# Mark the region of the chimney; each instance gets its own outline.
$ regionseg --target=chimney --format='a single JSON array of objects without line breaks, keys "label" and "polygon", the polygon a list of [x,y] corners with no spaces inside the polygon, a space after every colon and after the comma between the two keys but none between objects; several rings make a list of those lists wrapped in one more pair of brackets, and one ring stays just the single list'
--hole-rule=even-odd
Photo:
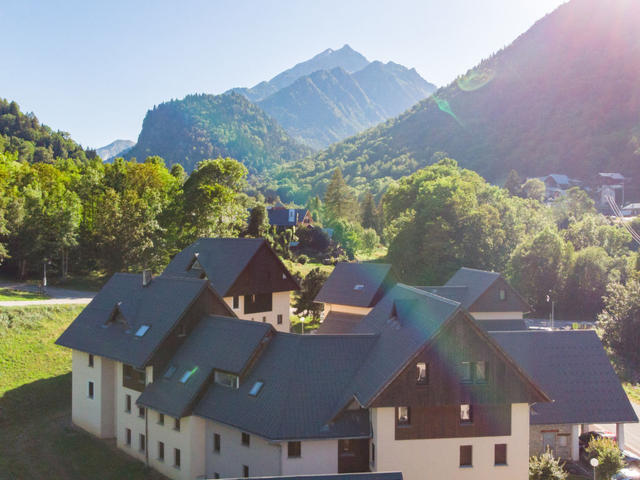
[{"label": "chimney", "polygon": [[151,283],[152,279],[152,271],[150,270],[144,269],[142,275],[142,283],[143,287],[147,286]]}]

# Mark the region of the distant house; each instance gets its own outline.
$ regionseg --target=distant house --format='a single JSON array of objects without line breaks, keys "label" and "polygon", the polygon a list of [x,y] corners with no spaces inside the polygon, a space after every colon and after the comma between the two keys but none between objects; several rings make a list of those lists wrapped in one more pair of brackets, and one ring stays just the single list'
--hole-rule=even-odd
[{"label": "distant house", "polygon": [[582,185],[582,181],[571,178],[563,174],[551,174],[537,178],[545,184],[546,192],[546,198],[549,199],[556,198],[565,194],[565,191],[573,187]]},{"label": "distant house", "polygon": [[599,196],[599,204],[601,208],[607,209],[609,208],[608,199],[609,197],[613,198],[617,205],[624,205],[624,184],[630,180],[619,173],[598,173],[595,182],[595,189]]},{"label": "distant house", "polygon": [[313,221],[312,215],[308,209],[297,209],[282,207],[267,207],[268,218],[271,226],[286,228],[305,226],[312,225]]},{"label": "distant house", "polygon": [[628,204],[622,208],[622,214],[626,217],[632,217],[640,215],[640,203],[632,203]]},{"label": "distant house", "polygon": [[315,302],[324,303],[324,318],[317,333],[349,333],[363,317],[368,314],[375,305],[396,282],[391,266],[387,264],[342,262],[337,264],[315,299]]}]

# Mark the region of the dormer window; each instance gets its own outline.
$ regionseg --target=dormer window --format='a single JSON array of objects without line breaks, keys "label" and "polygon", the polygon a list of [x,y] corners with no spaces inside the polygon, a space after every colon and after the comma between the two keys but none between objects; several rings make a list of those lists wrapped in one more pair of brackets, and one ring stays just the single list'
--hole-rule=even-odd
[{"label": "dormer window", "polygon": [[505,301],[506,299],[506,290],[504,289],[500,289],[499,293],[499,297],[501,301]]},{"label": "dormer window", "polygon": [[189,270],[203,270],[203,269],[199,261],[199,254],[195,252],[194,257],[188,269]]},{"label": "dormer window", "polygon": [[146,334],[150,327],[149,325],[141,325],[134,335],[137,337],[142,337]]},{"label": "dormer window", "polygon": [[114,323],[126,326],[128,325],[126,319],[122,313],[120,309],[120,301],[114,308],[109,318],[104,326]]},{"label": "dormer window", "polygon": [[249,392],[249,395],[255,397],[259,394],[264,384],[262,381],[256,381]]},{"label": "dormer window", "polygon": [[196,365],[193,369],[185,371],[180,380],[180,383],[185,384],[186,384],[189,379],[194,374],[197,372],[198,368]]},{"label": "dormer window", "polygon": [[356,291],[362,291],[364,289],[364,285],[362,284],[356,284],[353,289]]}]

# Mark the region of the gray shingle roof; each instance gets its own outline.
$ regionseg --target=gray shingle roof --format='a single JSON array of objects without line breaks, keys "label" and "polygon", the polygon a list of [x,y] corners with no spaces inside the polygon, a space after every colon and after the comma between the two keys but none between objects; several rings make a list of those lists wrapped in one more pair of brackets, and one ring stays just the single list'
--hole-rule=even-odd
[{"label": "gray shingle roof", "polygon": [[[177,418],[185,416],[195,397],[200,391],[215,369],[240,375],[267,334],[274,329],[268,324],[217,316],[205,316],[197,325],[169,362],[168,367],[175,367],[175,372],[169,379],[164,378],[165,371],[156,372],[154,382],[147,387],[136,402]],[[185,384],[180,381],[184,373],[196,369]]]},{"label": "gray shingle roof", "polygon": [[630,403],[612,367],[601,343],[594,331],[536,331],[530,330],[522,332],[491,332],[490,334],[498,343],[529,375],[552,399],[552,403],[537,404],[532,407],[531,424],[565,424],[635,422],[638,420]]},{"label": "gray shingle roof", "polygon": [[[207,286],[206,280],[168,277],[155,277],[147,287],[142,286],[142,275],[118,273],[113,275],[101,290],[58,339],[56,343],[63,346],[117,360],[138,367],[142,367],[192,303]],[[128,324],[107,323],[117,307]],[[143,324],[150,327],[143,336],[137,338],[135,334]]]},{"label": "gray shingle roof", "polygon": [[391,270],[391,265],[371,263],[350,263],[342,262],[337,264],[329,277],[316,297],[314,301],[318,302],[363,307],[372,307],[385,291],[395,283]]},{"label": "gray shingle roof", "polygon": [[[291,440],[313,438],[367,437],[371,434],[367,410],[346,411],[331,423],[328,423],[336,413],[344,392],[350,388],[352,377],[376,341],[376,335],[299,335],[277,332],[246,377],[242,380],[239,389],[232,389],[212,383],[194,410],[195,414],[274,440]],[[257,398],[247,394],[258,379],[265,383]]]},{"label": "gray shingle roof", "polygon": [[[380,337],[364,361],[361,372],[354,379],[351,390],[361,404],[366,406],[373,400],[382,387],[388,383],[405,365],[411,358],[442,326],[450,318],[458,311],[461,304],[402,284],[397,284],[354,329],[354,333],[375,333]],[[395,311],[397,318],[391,321]]]},{"label": "gray shingle roof", "polygon": [[468,287],[463,285],[453,285],[451,286],[423,286],[415,287],[420,289],[434,294],[448,299],[453,300],[462,304],[466,304],[466,299],[468,295]]},{"label": "gray shingle roof", "polygon": [[446,282],[445,287],[458,286],[463,286],[467,287],[467,292],[463,302],[461,302],[464,307],[468,309],[481,295],[487,291],[496,280],[500,277],[500,273],[462,267]]},{"label": "gray shingle roof", "polygon": [[340,334],[351,333],[355,327],[363,317],[363,315],[351,314],[336,311],[332,311],[327,314],[316,333],[319,334]]},{"label": "gray shingle roof", "polygon": [[267,209],[268,217],[270,225],[275,226],[284,226],[288,227],[295,226],[303,220],[308,210],[306,209],[271,208]]},{"label": "gray shingle roof", "polygon": [[190,245],[175,256],[164,270],[163,275],[188,277],[198,276],[200,272],[188,271],[197,253],[198,261],[203,268],[213,287],[221,296],[225,296],[243,270],[265,242],[265,239],[239,238],[202,238]]}]

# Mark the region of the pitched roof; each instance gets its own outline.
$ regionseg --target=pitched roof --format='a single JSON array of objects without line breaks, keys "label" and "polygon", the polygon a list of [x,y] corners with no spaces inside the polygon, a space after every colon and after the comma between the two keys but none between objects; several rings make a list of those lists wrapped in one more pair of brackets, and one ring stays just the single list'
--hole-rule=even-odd
[{"label": "pitched roof", "polygon": [[316,332],[318,334],[338,334],[351,333],[355,327],[363,317],[363,315],[346,313],[337,311],[331,311],[326,316]]},{"label": "pitched roof", "polygon": [[632,422],[638,421],[633,409],[612,367],[601,343],[594,331],[537,331],[530,330],[518,332],[491,332],[490,334],[499,344],[529,375],[553,399],[552,403],[535,404],[532,408],[531,417],[531,424],[566,424]]},{"label": "pitched roof", "polygon": [[[300,335],[276,332],[256,363],[242,380],[237,390],[211,383],[193,411],[197,415],[214,420],[272,440],[295,440],[311,438],[367,437],[371,434],[367,410],[348,410],[331,421],[336,412],[336,407],[344,391],[349,388],[353,375],[376,340],[376,335]],[[258,396],[250,396],[249,392],[257,380],[264,383]]]},{"label": "pitched roof", "polygon": [[[136,402],[177,418],[185,416],[195,398],[215,369],[239,375],[244,371],[255,352],[273,329],[269,324],[228,318],[217,316],[205,316],[197,325],[172,358],[164,371],[157,372],[154,382],[147,386]],[[193,372],[185,383],[181,382],[182,376],[188,372]],[[172,368],[175,372],[169,378],[165,378],[165,372]]]},{"label": "pitched roof", "polygon": [[378,334],[379,338],[363,363],[360,373],[355,376],[351,390],[361,404],[367,406],[375,397],[380,390],[392,380],[419,349],[440,330],[443,324],[459,310],[460,304],[418,289],[397,283],[376,306],[354,329],[354,333],[365,333]]},{"label": "pitched roof", "polygon": [[307,209],[299,209],[277,208],[269,208],[267,211],[270,225],[275,226],[294,226],[303,221],[305,216],[308,211]]},{"label": "pitched roof", "polygon": [[453,300],[462,304],[466,303],[466,299],[468,295],[468,287],[464,285],[454,285],[452,286],[421,286],[415,287],[420,289],[434,294],[448,299]]},{"label": "pitched roof", "polygon": [[[105,285],[58,339],[56,344],[113,359],[139,367],[143,366],[188,308],[207,287],[206,280],[179,278],[164,276],[154,278],[145,288],[142,283],[142,275],[136,274],[117,273],[111,277]],[[110,322],[117,312],[121,314],[126,323]],[[143,325],[149,326],[148,330],[141,336],[135,335]]]},{"label": "pitched roof", "polygon": [[[228,292],[245,268],[254,257],[260,248],[266,245],[270,249],[266,241],[261,238],[201,238],[177,254],[165,269],[162,275],[166,275],[201,278],[202,272],[197,270],[189,270],[196,259],[214,288],[221,296],[226,296]],[[290,276],[289,272],[282,266],[287,275]]]},{"label": "pitched roof", "polygon": [[484,330],[489,332],[496,331],[518,331],[527,330],[528,328],[524,319],[506,319],[508,320],[500,319],[485,319],[481,320],[475,320]]},{"label": "pitched roof", "polygon": [[[366,472],[362,473],[353,473],[331,474],[298,475],[282,475],[267,477],[250,477],[254,480],[403,480],[402,472]],[[239,477],[234,480],[241,480]]]},{"label": "pitched roof", "polygon": [[340,262],[336,266],[318,294],[314,301],[321,303],[327,303],[363,307],[372,307],[390,285],[395,283],[391,269],[391,265],[375,263],[354,263]]}]

